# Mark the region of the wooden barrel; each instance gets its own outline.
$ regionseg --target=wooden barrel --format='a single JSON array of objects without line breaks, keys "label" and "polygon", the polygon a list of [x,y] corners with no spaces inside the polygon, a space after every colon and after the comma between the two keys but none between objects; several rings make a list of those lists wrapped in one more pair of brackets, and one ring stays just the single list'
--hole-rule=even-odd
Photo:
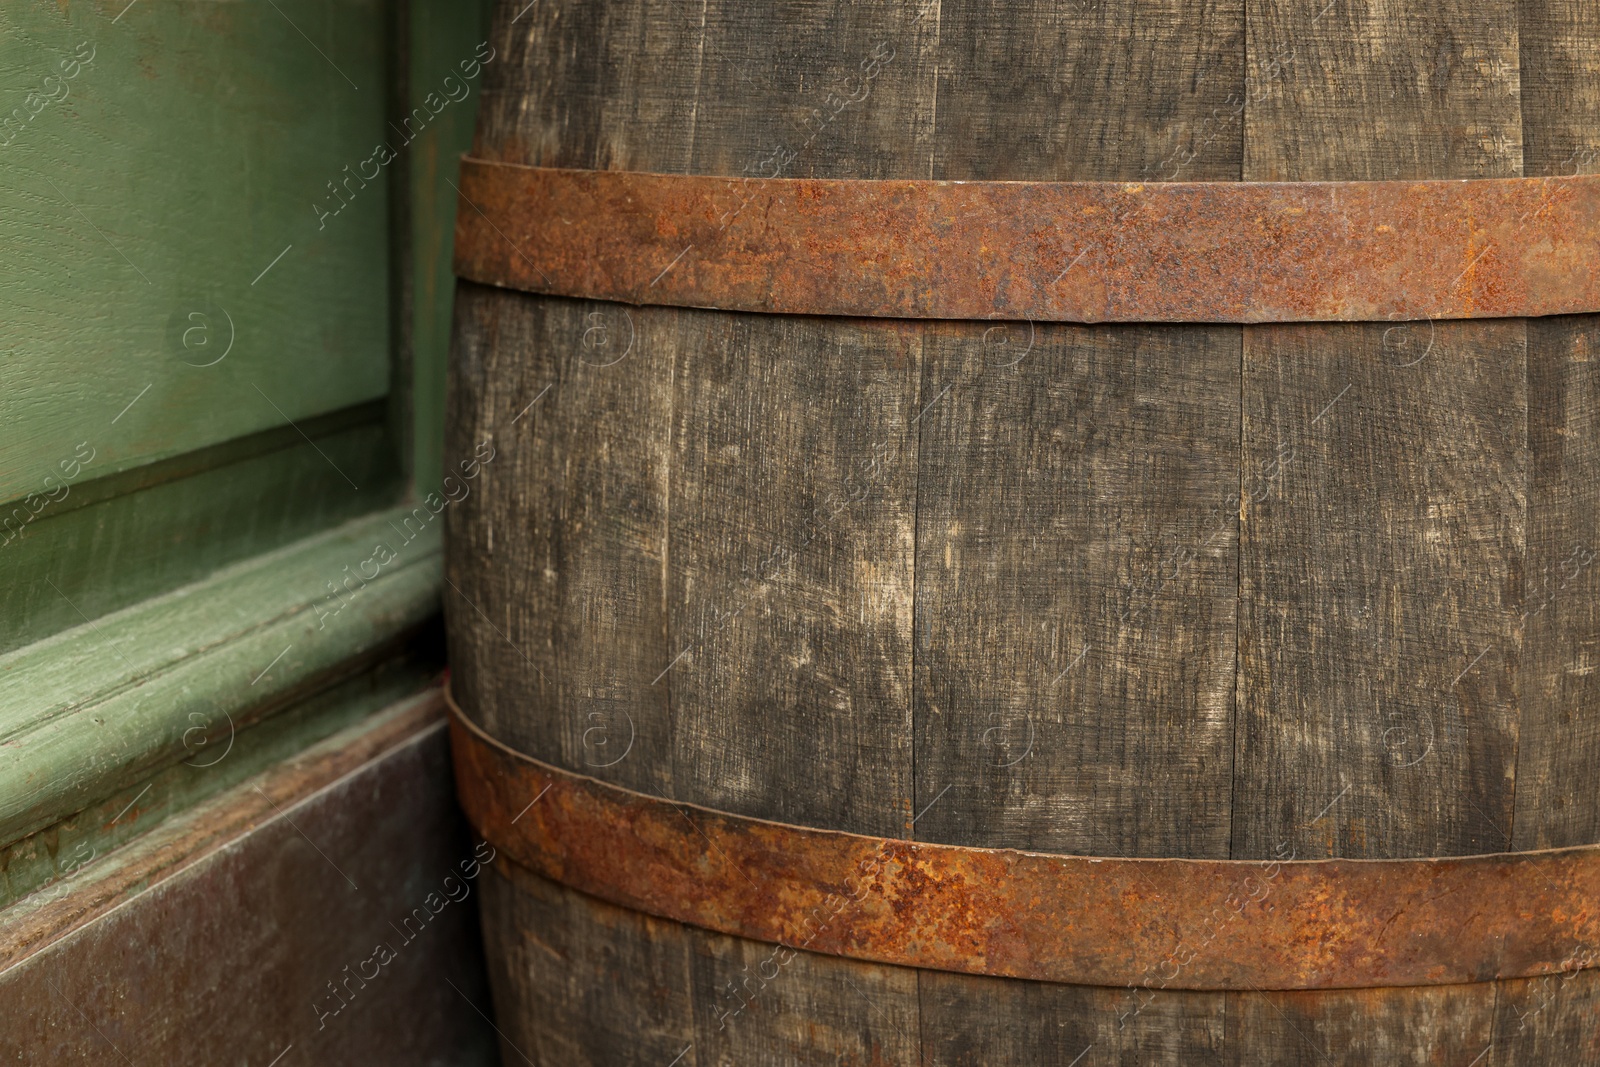
[{"label": "wooden barrel", "polygon": [[[1001,271],[1013,247],[955,243],[940,226],[835,290],[795,253],[816,302],[767,313],[711,266],[784,224],[738,195],[678,257],[618,256],[623,216],[522,218],[464,180],[447,457],[473,457],[475,477],[448,508],[447,596],[462,801],[501,856],[484,886],[484,927],[506,1062],[578,1064],[1600,1064],[1592,846],[1600,841],[1599,363],[1592,315],[1518,317],[1520,289],[1492,309],[1358,314],[1240,315],[1092,323],[1004,312],[959,322],[919,313],[795,314],[877,299],[878,276]],[[1600,8],[1591,0],[1376,6],[1361,0],[1045,0],[768,3],[519,0],[498,8],[473,156],[485,163],[579,171],[898,183],[909,199],[970,193],[935,181],[1124,183],[1091,195],[1139,195],[1162,182],[1211,183],[1233,231],[1263,230],[1239,183],[1518,179],[1589,174],[1600,142]],[[1423,298],[1504,293],[1475,274],[1560,258],[1542,205],[1502,220],[1517,239],[1481,245],[1424,218],[1382,255],[1456,255],[1461,274],[1416,284]],[[1201,295],[1241,278],[1285,282],[1252,260],[1198,270],[1195,245],[1150,260]],[[1362,270],[1319,271],[1357,238],[1347,215],[1296,268],[1296,285],[1364,284]],[[621,301],[563,295],[563,273],[640,277]],[[894,876],[894,892],[830,880],[855,849]],[[772,918],[830,888],[838,901],[805,935]],[[855,233],[877,241],[886,215],[860,210]],[[1353,904],[1306,911],[1359,884]],[[1088,266],[1064,254],[1056,286]],[[1196,897],[1222,901],[1198,928]]]}]

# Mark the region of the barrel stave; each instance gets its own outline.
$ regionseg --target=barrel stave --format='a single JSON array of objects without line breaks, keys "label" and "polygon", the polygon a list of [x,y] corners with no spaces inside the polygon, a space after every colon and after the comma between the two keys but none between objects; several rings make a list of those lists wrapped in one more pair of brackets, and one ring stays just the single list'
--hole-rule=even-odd
[{"label": "barrel stave", "polygon": [[[461,285],[449,448],[465,456],[490,435],[500,449],[474,493],[449,512],[452,653],[461,703],[498,738],[552,762],[645,791],[752,815],[956,843],[1149,856],[1425,856],[1600,841],[1600,732],[1584,726],[1599,617],[1581,550],[1600,519],[1592,316],[1524,322],[1148,328],[795,320],[543,298]],[[1104,0],[866,4],[542,0],[499,10],[475,154],[514,163],[686,173],[978,179],[1295,180],[1573,173],[1600,143],[1600,13],[1593,0],[1538,0],[1482,8],[1457,0],[1421,13],[1322,0],[1114,5]],[[1130,989],[1059,986],[891,968],[798,952],[752,1006],[729,1017],[728,984],[758,973],[773,949],[600,905],[503,863],[485,886],[486,928],[503,1028],[519,1047],[559,1063],[684,1063],[1470,1063],[1556,1062],[1594,1062],[1594,972],[1468,986],[1304,993],[1163,991],[1160,976],[1194,946],[1177,946]],[[728,226],[754,225],[730,185]]]}]

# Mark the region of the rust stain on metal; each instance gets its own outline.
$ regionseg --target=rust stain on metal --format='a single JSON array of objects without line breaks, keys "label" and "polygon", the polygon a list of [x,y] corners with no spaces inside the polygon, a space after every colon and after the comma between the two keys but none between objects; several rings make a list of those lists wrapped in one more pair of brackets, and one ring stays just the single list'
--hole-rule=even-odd
[{"label": "rust stain on metal", "polygon": [[9,917],[4,940],[0,940],[0,972],[11,969],[123,904],[193,866],[259,824],[274,820],[285,806],[326,787],[399,746],[442,719],[445,709],[440,690],[434,690],[420,699],[379,714],[273,766],[260,777],[203,802],[187,814],[155,828],[76,875],[70,884],[60,883],[15,907]]},{"label": "rust stain on metal", "polygon": [[762,312],[904,318],[1181,322],[1389,321],[1546,315],[1600,311],[1600,176],[1424,181],[1265,183],[966,182],[731,178],[523,167],[465,158],[455,245],[457,274],[474,281],[542,293],[628,302]]},{"label": "rust stain on metal", "polygon": [[[59,908],[60,898],[11,910],[0,965],[0,1062],[136,1064],[396,1064],[493,1062],[494,1032],[463,1002],[488,1003],[475,906],[438,902],[476,900],[479,892],[462,861],[475,855],[449,803],[450,780],[440,702],[432,695],[369,717],[231,789],[85,868],[76,878],[98,878],[100,884],[63,887],[77,904]],[[9,944],[17,921],[30,946]],[[387,958],[375,955],[375,940],[391,949]]]},{"label": "rust stain on metal", "polygon": [[1600,942],[1600,846],[1446,859],[1275,861],[1097,858],[932,844],[789,826],[650,797],[555,768],[506,748],[474,727],[452,703],[451,729],[458,793],[470,820],[485,838],[528,869],[616,905],[730,934],[812,951],[913,967],[1090,985],[1188,989],[1311,989],[1450,984],[1557,973],[1593,965]]}]

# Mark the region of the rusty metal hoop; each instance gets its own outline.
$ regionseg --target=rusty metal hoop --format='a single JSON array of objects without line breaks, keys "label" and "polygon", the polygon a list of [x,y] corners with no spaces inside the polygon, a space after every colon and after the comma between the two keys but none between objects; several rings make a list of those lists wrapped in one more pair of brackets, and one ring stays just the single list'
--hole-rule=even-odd
[{"label": "rusty metal hoop", "polygon": [[455,244],[457,274],[474,281],[540,293],[635,303],[811,315],[1086,322],[1205,322],[1380,321],[1535,316],[1600,311],[1600,176],[1420,181],[1257,183],[980,182],[742,178],[528,167],[464,158]]},{"label": "rusty metal hoop", "polygon": [[911,967],[1089,985],[1185,989],[1316,989],[1449,984],[1577,971],[1600,962],[1600,846],[1440,859],[1269,861],[1086,857],[924,843],[787,825],[648,796],[550,766],[501,744],[472,723],[450,700],[452,740],[458,793],[470,821],[482,836],[525,868],[613,904],[721,932],[809,951]]}]

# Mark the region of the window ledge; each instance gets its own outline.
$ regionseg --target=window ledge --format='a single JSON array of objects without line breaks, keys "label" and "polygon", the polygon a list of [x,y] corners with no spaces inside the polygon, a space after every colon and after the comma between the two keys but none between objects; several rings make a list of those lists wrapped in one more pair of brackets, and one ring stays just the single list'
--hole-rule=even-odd
[{"label": "window ledge", "polygon": [[414,511],[402,507],[379,512],[224,570],[200,582],[97,619],[0,657],[0,843],[6,845],[72,815],[163,766],[188,758],[205,761],[235,733],[357,669],[436,613],[442,574],[440,524],[422,507],[430,522],[402,525]]}]

